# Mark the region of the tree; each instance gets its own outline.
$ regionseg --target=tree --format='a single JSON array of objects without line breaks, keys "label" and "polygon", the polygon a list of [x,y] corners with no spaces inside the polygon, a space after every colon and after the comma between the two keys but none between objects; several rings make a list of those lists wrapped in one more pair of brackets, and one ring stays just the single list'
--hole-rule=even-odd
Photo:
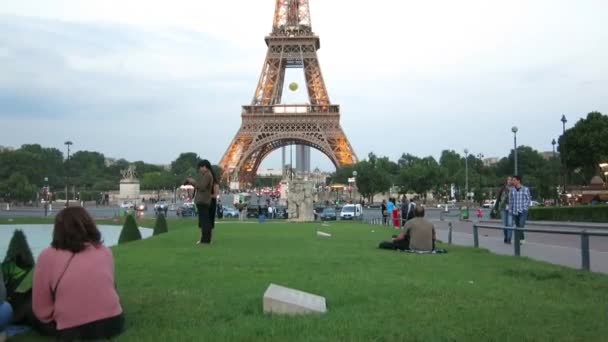
[{"label": "tree", "polygon": [[141,188],[144,190],[150,190],[169,189],[173,188],[176,184],[176,180],[174,176],[170,173],[166,171],[160,172],[152,172],[144,174],[140,177],[141,179]]},{"label": "tree", "polygon": [[565,135],[562,135],[559,139],[559,145],[558,149],[569,171],[580,169],[580,173],[587,182],[594,176],[598,174],[600,163],[608,162],[608,116],[604,115],[599,112],[591,112],[587,116],[576,123],[574,127],[567,130]]},{"label": "tree", "polygon": [[438,164],[433,157],[426,157],[426,158],[415,161],[410,165],[401,169],[398,180],[398,185],[402,193],[414,192],[426,199],[427,193],[432,190],[436,190],[442,185],[439,179],[440,173],[440,169]]},{"label": "tree", "polygon": [[376,158],[370,158],[375,162],[362,160],[355,167],[357,174],[356,181],[357,189],[361,195],[371,201],[371,200],[375,194],[388,191],[391,187],[391,183],[388,174],[377,169],[375,164]]},{"label": "tree", "polygon": [[133,241],[141,240],[142,237],[135,219],[133,215],[128,215],[121,231],[118,243],[121,244],[127,243]]},{"label": "tree", "polygon": [[2,192],[6,193],[8,197],[14,200],[25,203],[31,200],[35,199],[36,191],[36,186],[32,185],[24,175],[15,173],[16,174],[11,175],[7,181],[0,185]]},{"label": "tree", "polygon": [[171,167],[171,172],[181,178],[185,178],[189,176],[194,176],[196,172],[196,168],[199,161],[200,160],[197,154],[192,152],[187,153],[182,153],[176,160],[172,162]]},{"label": "tree", "polygon": [[168,231],[167,222],[164,215],[160,213],[157,217],[154,228],[153,235],[155,236],[169,232]]}]

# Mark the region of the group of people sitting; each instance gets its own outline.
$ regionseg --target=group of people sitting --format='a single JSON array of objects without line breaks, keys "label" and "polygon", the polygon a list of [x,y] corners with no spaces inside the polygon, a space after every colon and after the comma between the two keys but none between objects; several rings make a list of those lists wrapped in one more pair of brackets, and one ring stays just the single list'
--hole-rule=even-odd
[{"label": "group of people sitting", "polygon": [[421,206],[416,206],[414,210],[414,218],[408,221],[405,224],[402,231],[399,235],[394,235],[391,241],[380,242],[379,249],[399,250],[403,251],[408,250],[422,252],[430,252],[435,250],[436,233],[433,224],[424,218],[425,214],[425,209]]},{"label": "group of people sitting", "polygon": [[[114,263],[111,250],[102,243],[100,231],[86,210],[80,207],[69,207],[58,213],[55,220],[51,246],[42,251],[34,268],[29,270],[20,264],[19,257],[14,260],[5,260],[3,266],[10,263],[15,267],[3,267],[0,277],[0,301],[0,341],[6,337],[5,330],[9,324],[26,325],[32,327],[42,335],[49,336],[61,341],[72,341],[86,339],[108,339],[120,334],[124,329],[124,318],[114,278]],[[12,284],[22,282],[33,271],[33,284],[25,290],[17,288]],[[25,272],[6,271],[10,269],[18,269]]]}]

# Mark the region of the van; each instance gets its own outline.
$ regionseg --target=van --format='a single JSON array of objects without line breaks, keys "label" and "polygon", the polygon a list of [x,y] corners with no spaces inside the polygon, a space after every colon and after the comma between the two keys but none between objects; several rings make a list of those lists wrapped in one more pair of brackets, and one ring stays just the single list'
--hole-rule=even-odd
[{"label": "van", "polygon": [[345,220],[362,219],[362,206],[359,204],[346,204],[342,209],[340,214],[340,218],[341,220]]}]

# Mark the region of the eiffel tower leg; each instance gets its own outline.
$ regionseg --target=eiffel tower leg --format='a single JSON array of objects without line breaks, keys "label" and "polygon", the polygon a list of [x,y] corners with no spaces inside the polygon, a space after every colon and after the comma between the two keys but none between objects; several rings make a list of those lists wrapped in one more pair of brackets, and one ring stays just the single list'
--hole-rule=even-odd
[{"label": "eiffel tower leg", "polygon": [[318,59],[316,58],[308,58],[304,59],[304,71],[307,84],[310,103],[314,105],[326,105],[330,104],[329,96],[325,85],[320,66]]}]

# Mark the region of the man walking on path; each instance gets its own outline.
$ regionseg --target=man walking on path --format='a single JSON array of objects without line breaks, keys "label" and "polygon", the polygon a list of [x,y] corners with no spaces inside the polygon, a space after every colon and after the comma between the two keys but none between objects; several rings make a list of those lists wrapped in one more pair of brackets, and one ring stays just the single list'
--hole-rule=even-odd
[{"label": "man walking on path", "polygon": [[[512,216],[513,222],[517,228],[524,228],[525,226],[531,201],[531,196],[528,187],[522,185],[522,176],[514,176],[512,182],[512,186],[509,204],[509,212]],[[516,231],[516,234],[519,234],[521,243],[525,243],[525,236],[523,231]]]},{"label": "man walking on path", "polygon": [[[504,227],[512,227],[512,217],[509,211],[509,206],[510,198],[512,187],[512,177],[508,177],[504,186],[500,193],[498,207],[498,211],[502,219],[502,223]],[[510,244],[512,239],[512,230],[506,229],[504,231],[504,243]]]}]

